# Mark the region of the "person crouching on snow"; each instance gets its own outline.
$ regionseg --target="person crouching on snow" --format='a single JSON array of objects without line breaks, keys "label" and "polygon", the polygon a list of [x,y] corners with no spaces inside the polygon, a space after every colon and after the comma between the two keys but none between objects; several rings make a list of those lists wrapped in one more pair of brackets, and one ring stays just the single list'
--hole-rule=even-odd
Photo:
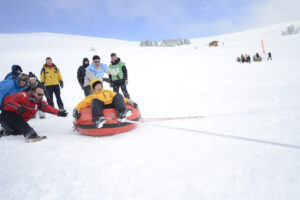
[{"label": "person crouching on snow", "polygon": [[96,128],[101,128],[106,121],[106,120],[103,113],[103,108],[113,106],[116,110],[119,122],[124,122],[132,113],[132,108],[126,109],[126,103],[131,105],[137,108],[137,104],[130,99],[125,98],[120,94],[118,94],[110,90],[104,90],[103,87],[103,83],[100,79],[96,79],[91,81],[91,88],[93,92],[94,93],[86,97],[83,101],[79,103],[73,111],[73,117],[77,119],[79,119],[81,115],[80,112],[81,110],[90,106],[92,111],[92,120]]},{"label": "person crouching on snow", "polygon": [[60,111],[57,109],[49,105],[44,101],[42,100],[44,93],[44,87],[42,84],[38,84],[32,91],[26,92],[20,92],[15,94],[9,95],[4,99],[3,104],[4,108],[1,114],[1,120],[2,118],[1,124],[4,130],[4,131],[0,132],[0,135],[19,135],[23,134],[27,142],[34,142],[42,140],[48,138],[45,136],[38,136],[34,129],[26,122],[33,118],[37,111],[40,110],[57,115],[58,116],[65,117],[69,114],[64,110]]}]

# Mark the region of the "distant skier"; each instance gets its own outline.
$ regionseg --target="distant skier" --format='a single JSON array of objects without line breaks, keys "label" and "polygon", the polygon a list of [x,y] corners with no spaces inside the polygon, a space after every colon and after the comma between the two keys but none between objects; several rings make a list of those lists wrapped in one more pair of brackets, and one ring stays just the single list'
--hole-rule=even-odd
[{"label": "distant skier", "polygon": [[247,55],[246,62],[248,62],[250,64],[251,63],[251,59],[250,55]]},{"label": "distant skier", "polygon": [[245,57],[242,53],[241,56],[241,60],[243,64],[246,60],[245,61]]},{"label": "distant skier", "polygon": [[268,52],[268,56],[267,60],[270,60],[268,59],[272,60],[272,57],[271,52]]},{"label": "distant skier", "polygon": [[83,61],[83,65],[81,65],[78,69],[77,74],[77,78],[80,85],[80,86],[84,92],[85,96],[88,96],[90,93],[90,86],[84,87],[84,81],[85,77],[86,69],[89,65],[89,61],[88,58],[84,58]]},{"label": "distant skier", "polygon": [[6,75],[4,79],[6,79],[11,76],[17,77],[22,71],[22,68],[18,65],[12,65],[12,71]]},{"label": "distant skier", "polygon": [[98,55],[94,55],[93,58],[93,63],[89,65],[86,69],[84,84],[84,87],[87,87],[88,92],[85,94],[92,94],[92,92],[90,84],[92,80],[97,79],[103,80],[105,81],[103,77],[105,73],[113,75],[117,75],[117,73],[109,68],[108,68],[106,64],[102,63],[100,63],[100,58]]},{"label": "distant skier", "polygon": [[79,103],[73,111],[73,117],[79,119],[81,115],[80,112],[83,108],[91,107],[92,111],[92,120],[94,123],[95,127],[100,128],[101,128],[106,121],[106,120],[103,113],[103,108],[106,107],[114,107],[116,110],[118,118],[121,122],[131,115],[132,114],[132,110],[130,109],[126,109],[125,103],[126,105],[126,103],[131,105],[137,107],[137,104],[130,99],[125,98],[120,94],[118,94],[110,90],[104,90],[103,87],[103,83],[100,79],[96,79],[91,82],[92,89],[94,93],[94,94],[90,95],[83,100],[83,101]]},{"label": "distant skier", "polygon": [[54,107],[53,97],[53,93],[54,93],[56,97],[57,103],[59,110],[64,110],[64,105],[60,95],[60,88],[63,88],[64,84],[63,85],[63,80],[59,70],[57,66],[53,63],[51,58],[49,57],[46,58],[46,62],[43,66],[43,67],[41,71],[40,78],[41,83],[43,83],[46,87],[47,91],[49,94],[51,101],[47,103],[53,107]]},{"label": "distant skier", "polygon": [[48,138],[45,136],[38,136],[34,130],[27,122],[36,114],[37,110],[41,110],[45,112],[51,113],[62,117],[66,117],[68,113],[64,110],[60,111],[52,107],[42,100],[44,93],[44,87],[42,84],[38,84],[32,91],[26,92],[21,92],[11,95],[7,96],[3,102],[4,109],[1,115],[1,120],[2,118],[1,124],[3,128],[0,133],[0,136],[11,135],[24,135],[27,142],[34,142],[42,140]]},{"label": "distant skier", "polygon": [[113,90],[114,92],[119,93],[119,88],[121,87],[123,93],[126,98],[130,99],[130,96],[127,90],[126,86],[128,83],[128,78],[127,69],[124,62],[122,62],[120,58],[117,57],[116,53],[112,53],[111,56],[111,63],[109,66],[110,69],[114,70],[117,74],[118,75],[109,75],[111,86],[112,84]]}]

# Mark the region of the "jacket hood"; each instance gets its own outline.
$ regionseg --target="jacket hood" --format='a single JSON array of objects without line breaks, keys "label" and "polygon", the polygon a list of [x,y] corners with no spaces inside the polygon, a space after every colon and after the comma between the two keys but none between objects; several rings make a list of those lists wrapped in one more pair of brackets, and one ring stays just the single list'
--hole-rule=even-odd
[{"label": "jacket hood", "polygon": [[[89,62],[88,58],[84,58],[82,62],[83,63],[83,67],[84,66],[88,66],[89,65]],[[85,65],[85,64],[86,60],[88,63],[87,65]]]},{"label": "jacket hood", "polygon": [[19,70],[21,70],[22,73],[22,68],[18,65],[12,65],[12,74],[14,75],[18,75],[16,71]]},{"label": "jacket hood", "polygon": [[103,83],[102,80],[98,79],[94,79],[93,81],[92,79],[90,86],[91,84],[91,88],[93,92],[94,93],[95,93],[94,86],[94,84],[98,83],[99,81],[103,87]]}]

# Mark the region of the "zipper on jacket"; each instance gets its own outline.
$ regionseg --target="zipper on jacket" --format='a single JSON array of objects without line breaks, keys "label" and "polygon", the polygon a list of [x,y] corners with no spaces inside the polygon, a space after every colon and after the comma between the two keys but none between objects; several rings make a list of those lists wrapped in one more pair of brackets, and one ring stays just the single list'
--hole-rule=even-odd
[{"label": "zipper on jacket", "polygon": [[105,94],[105,92],[103,92],[103,94],[105,98],[106,100],[107,98]]}]

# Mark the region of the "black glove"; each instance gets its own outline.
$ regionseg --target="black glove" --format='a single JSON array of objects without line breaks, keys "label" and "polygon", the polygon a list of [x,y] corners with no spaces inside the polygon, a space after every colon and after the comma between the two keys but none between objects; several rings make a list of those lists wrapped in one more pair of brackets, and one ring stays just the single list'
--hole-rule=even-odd
[{"label": "black glove", "polygon": [[17,112],[21,114],[22,116],[26,111],[26,109],[25,108],[20,106],[20,107],[17,108]]},{"label": "black glove", "polygon": [[134,102],[133,105],[135,108],[138,108],[138,104]]},{"label": "black glove", "polygon": [[76,109],[74,109],[73,112],[73,117],[77,119],[79,119],[81,115],[79,111]]},{"label": "black glove", "polygon": [[66,110],[62,110],[58,112],[58,116],[62,117],[66,117],[68,114]]},{"label": "black glove", "polygon": [[60,81],[60,87],[63,88],[64,86],[63,81]]},{"label": "black glove", "polygon": [[138,108],[138,104],[133,101],[134,100],[128,99],[127,104],[131,105],[136,108]]}]

